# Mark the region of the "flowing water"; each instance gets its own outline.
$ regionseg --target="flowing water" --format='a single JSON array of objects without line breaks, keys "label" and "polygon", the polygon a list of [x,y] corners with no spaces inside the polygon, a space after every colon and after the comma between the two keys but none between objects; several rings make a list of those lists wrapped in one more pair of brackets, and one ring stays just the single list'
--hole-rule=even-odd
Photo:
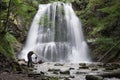
[{"label": "flowing water", "polygon": [[27,40],[25,45],[19,56],[19,58],[23,58],[23,59],[27,60],[27,53],[30,51],[34,51],[38,56],[38,60],[41,60],[53,62],[74,62],[90,62],[89,52],[88,47],[84,38],[82,30],[82,26],[80,21],[76,15],[72,8],[72,5],[69,3],[65,3],[67,4],[60,2],[53,2],[55,3],[45,4],[41,4],[40,3],[39,8],[34,18],[28,34]]},{"label": "flowing water", "polygon": [[[100,78],[100,75],[98,79],[96,75],[103,74],[105,75],[105,74],[118,72],[120,69],[120,63],[102,63],[98,62],[86,63],[74,63],[58,62],[46,62],[42,64],[35,64],[34,68],[35,68],[32,73],[32,74],[36,75],[34,74],[38,74],[42,75],[44,73],[45,76],[54,77],[58,78],[58,80],[115,80],[120,80],[120,78],[118,77],[110,77],[110,75],[107,75],[105,78],[105,76]],[[88,75],[93,75],[94,77],[94,79],[93,78],[92,76],[91,79],[90,78],[89,76],[89,79],[86,79],[87,74]],[[118,67],[115,67],[116,66]],[[96,79],[95,77],[96,76]]]}]

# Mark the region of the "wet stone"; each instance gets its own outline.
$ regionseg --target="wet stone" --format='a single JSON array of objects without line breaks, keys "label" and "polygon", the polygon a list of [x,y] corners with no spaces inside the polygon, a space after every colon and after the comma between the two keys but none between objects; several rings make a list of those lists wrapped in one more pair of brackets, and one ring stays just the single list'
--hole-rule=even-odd
[{"label": "wet stone", "polygon": [[90,70],[94,71],[97,71],[99,69],[96,68],[94,68]]},{"label": "wet stone", "polygon": [[60,74],[70,74],[70,71],[68,70],[64,71],[60,71]]},{"label": "wet stone", "polygon": [[46,74],[44,72],[40,71],[40,74]]},{"label": "wet stone", "polygon": [[80,65],[79,69],[89,69],[89,65],[88,67],[85,63],[81,63],[78,65]]},{"label": "wet stone", "polygon": [[76,68],[69,68],[69,70],[74,70]]},{"label": "wet stone", "polygon": [[86,72],[76,72],[76,74],[86,74]]},{"label": "wet stone", "polygon": [[86,66],[86,64],[85,63],[81,63],[78,65],[82,66]]},{"label": "wet stone", "polygon": [[86,80],[103,80],[103,77],[94,75],[86,75]]},{"label": "wet stone", "polygon": [[89,69],[89,67],[85,66],[80,66],[79,69]]},{"label": "wet stone", "polygon": [[59,74],[59,72],[55,71],[53,71],[53,74]]},{"label": "wet stone", "polygon": [[68,76],[71,78],[75,78],[76,77],[72,75]]},{"label": "wet stone", "polygon": [[64,80],[70,80],[70,79],[66,77]]},{"label": "wet stone", "polygon": [[64,66],[64,64],[57,63],[53,66]]},{"label": "wet stone", "polygon": [[48,69],[49,72],[56,71],[60,71],[60,69]]}]

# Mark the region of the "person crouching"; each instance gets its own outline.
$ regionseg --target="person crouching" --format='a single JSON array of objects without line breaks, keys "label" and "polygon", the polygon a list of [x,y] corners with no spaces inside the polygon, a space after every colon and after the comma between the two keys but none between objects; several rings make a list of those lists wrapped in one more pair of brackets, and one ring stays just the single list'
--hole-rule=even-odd
[{"label": "person crouching", "polygon": [[27,63],[28,67],[32,67],[33,66],[32,63],[32,55],[35,54],[33,51],[30,51],[27,55],[28,61],[28,65]]}]

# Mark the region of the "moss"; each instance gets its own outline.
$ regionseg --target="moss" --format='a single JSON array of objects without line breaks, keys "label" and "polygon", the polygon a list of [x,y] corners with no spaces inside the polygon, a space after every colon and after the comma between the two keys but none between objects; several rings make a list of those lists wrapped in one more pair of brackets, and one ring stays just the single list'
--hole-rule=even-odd
[{"label": "moss", "polygon": [[14,51],[12,47],[12,43],[15,42],[16,42],[16,40],[11,34],[7,33],[1,33],[0,36],[0,52],[6,56],[8,58],[12,58],[13,60],[14,56]]}]

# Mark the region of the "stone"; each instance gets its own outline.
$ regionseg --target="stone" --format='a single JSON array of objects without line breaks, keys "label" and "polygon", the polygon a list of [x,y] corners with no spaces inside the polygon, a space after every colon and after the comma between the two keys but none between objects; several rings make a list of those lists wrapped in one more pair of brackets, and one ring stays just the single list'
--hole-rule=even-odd
[{"label": "stone", "polygon": [[37,62],[40,64],[44,63],[44,61],[40,60]]},{"label": "stone", "polygon": [[60,69],[48,69],[49,72],[54,71],[60,71]]},{"label": "stone", "polygon": [[86,64],[85,63],[81,63],[78,65],[82,66],[86,66]]},{"label": "stone", "polygon": [[40,71],[40,74],[46,74],[44,72]]},{"label": "stone", "polygon": [[85,66],[80,66],[79,69],[89,69],[89,67]]},{"label": "stone", "polygon": [[66,77],[64,80],[70,80],[70,79]]},{"label": "stone", "polygon": [[71,78],[75,78],[76,77],[72,75],[68,76]]},{"label": "stone", "polygon": [[68,70],[64,71],[60,71],[60,74],[70,74],[70,71]]},{"label": "stone", "polygon": [[94,69],[90,69],[93,71],[99,70],[96,68],[92,68]]},{"label": "stone", "polygon": [[27,65],[27,62],[23,59],[19,59],[18,62],[20,65]]},{"label": "stone", "polygon": [[69,70],[74,70],[76,68],[71,68],[70,66]]},{"label": "stone", "polygon": [[103,80],[103,77],[95,75],[86,75],[86,80]]},{"label": "stone", "polygon": [[76,72],[76,74],[87,74],[84,72]]},{"label": "stone", "polygon": [[53,66],[65,66],[63,65],[65,64],[57,63]]},{"label": "stone", "polygon": [[79,69],[89,69],[89,65],[88,67],[85,63],[81,63],[78,65],[80,65]]},{"label": "stone", "polygon": [[53,71],[53,74],[59,74],[59,72],[55,71]]}]

